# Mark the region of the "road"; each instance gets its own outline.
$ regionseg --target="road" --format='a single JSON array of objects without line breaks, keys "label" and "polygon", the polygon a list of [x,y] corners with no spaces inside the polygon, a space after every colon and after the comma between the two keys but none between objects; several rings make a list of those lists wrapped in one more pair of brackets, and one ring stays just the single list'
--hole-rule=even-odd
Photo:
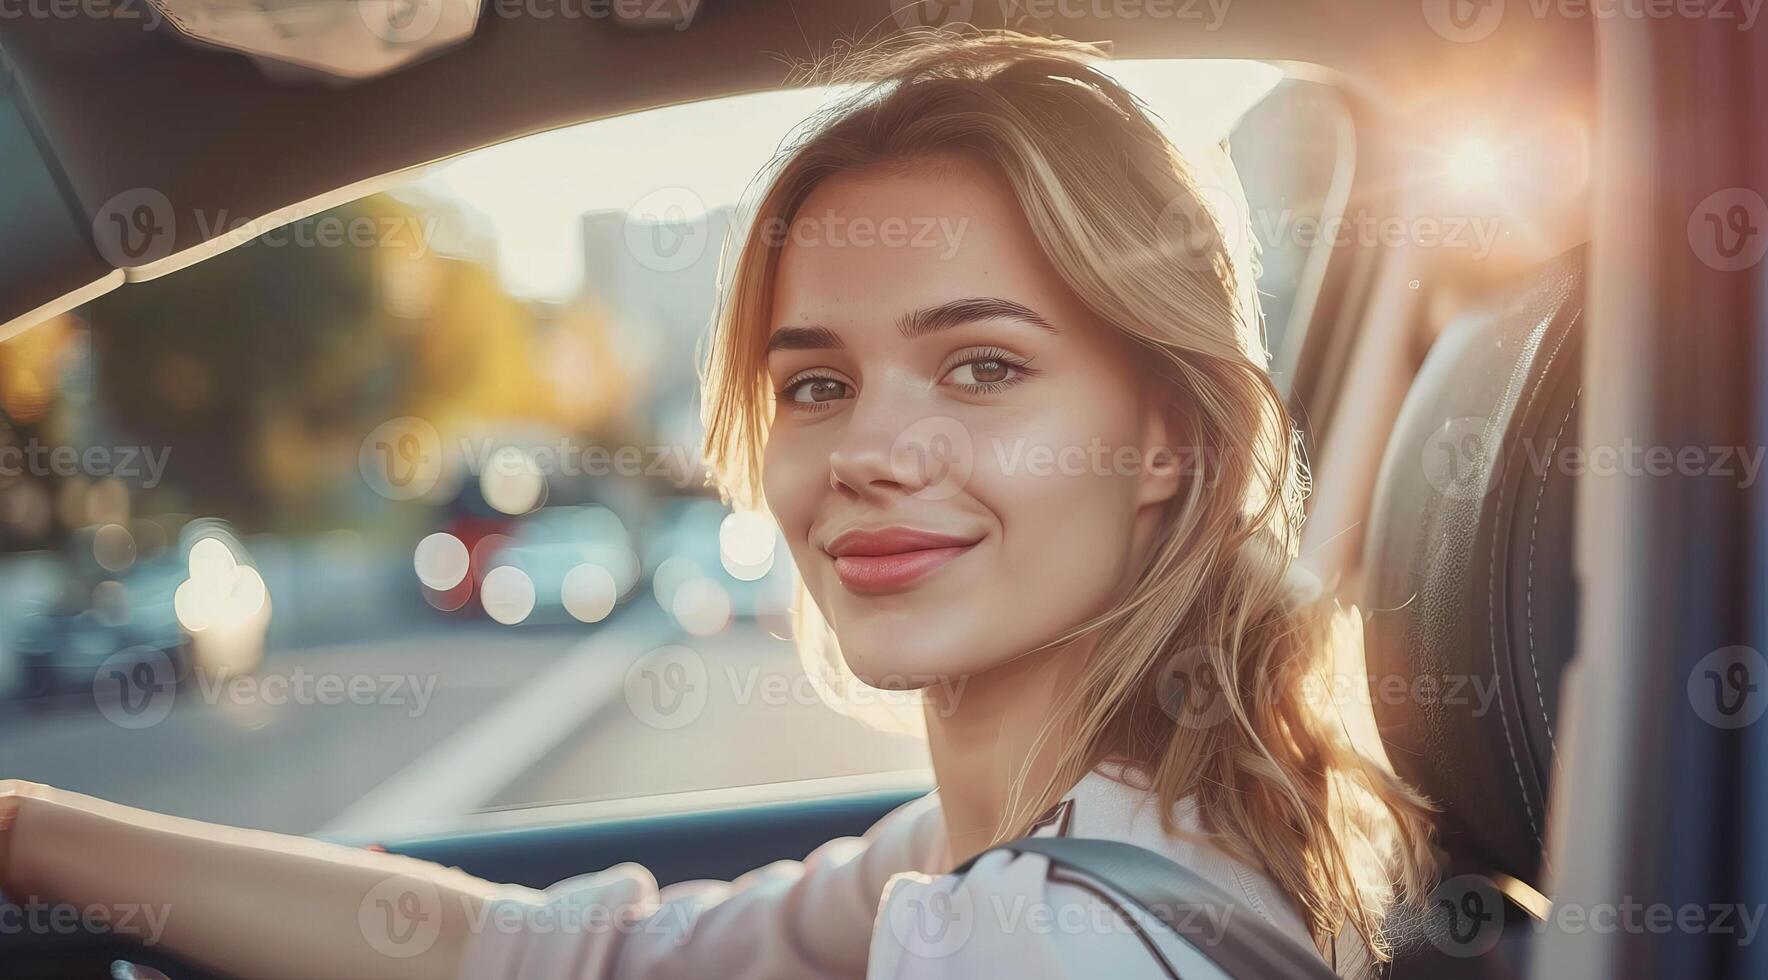
[{"label": "road", "polygon": [[868,729],[821,704],[787,644],[744,622],[712,638],[685,638],[654,611],[624,609],[596,628],[499,628],[487,623],[436,622],[396,639],[276,651],[255,675],[230,687],[188,684],[177,691],[169,715],[143,728],[122,727],[82,697],[46,704],[0,701],[0,776],[35,780],[149,809],[239,826],[346,837],[389,837],[448,828],[464,814],[550,802],[615,799],[709,788],[925,767],[925,747],[915,738]]}]

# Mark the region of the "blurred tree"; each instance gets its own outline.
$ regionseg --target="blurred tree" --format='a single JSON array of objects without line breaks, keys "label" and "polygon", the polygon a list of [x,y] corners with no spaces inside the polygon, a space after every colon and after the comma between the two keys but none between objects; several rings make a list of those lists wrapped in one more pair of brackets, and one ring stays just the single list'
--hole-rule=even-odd
[{"label": "blurred tree", "polygon": [[[174,448],[171,480],[188,492],[190,508],[252,528],[315,529],[363,523],[351,510],[366,505],[356,463],[361,440],[380,422],[407,414],[424,418],[446,435],[536,423],[579,434],[616,417],[627,395],[602,316],[584,306],[541,317],[501,289],[487,255],[461,259],[437,255],[431,240],[436,218],[390,198],[376,196],[314,217],[160,279],[118,289],[85,308],[92,329],[99,401],[133,439]],[[314,226],[375,231],[324,245]]]},{"label": "blurred tree", "polygon": [[[262,524],[271,495],[250,466],[270,406],[292,405],[318,425],[338,424],[375,397],[372,366],[385,361],[373,323],[371,267],[357,247],[301,247],[285,228],[275,244],[257,239],[168,276],[116,290],[89,304],[100,400],[135,439],[173,448],[172,479],[189,490],[196,508],[248,524]],[[329,213],[348,219],[365,213],[352,205]]]}]

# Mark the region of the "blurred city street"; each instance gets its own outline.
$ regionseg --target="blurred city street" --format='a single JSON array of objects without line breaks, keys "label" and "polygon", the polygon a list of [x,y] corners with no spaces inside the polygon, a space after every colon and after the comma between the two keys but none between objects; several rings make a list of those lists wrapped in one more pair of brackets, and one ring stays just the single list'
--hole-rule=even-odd
[{"label": "blurred city street", "polygon": [[[467,810],[660,794],[818,777],[913,769],[925,766],[925,749],[917,739],[868,731],[776,680],[800,675],[791,647],[744,622],[714,637],[685,637],[654,610],[624,607],[596,626],[511,629],[484,622],[414,622],[410,635],[382,640],[274,651],[239,698],[223,688],[184,684],[169,715],[139,730],[119,726],[86,697],[71,695],[42,703],[0,702],[0,772],[167,813],[283,832],[368,837],[445,829]],[[707,663],[705,710],[680,727],[656,728],[658,717],[627,697],[625,676],[638,656],[663,644],[687,644]],[[518,731],[471,734],[514,699],[526,714]],[[584,689],[560,689],[550,681],[575,658],[590,669]],[[480,800],[458,796],[468,778]],[[426,769],[450,777],[439,783],[424,777]],[[330,692],[318,678],[339,678]],[[362,697],[346,693],[354,681]]]}]

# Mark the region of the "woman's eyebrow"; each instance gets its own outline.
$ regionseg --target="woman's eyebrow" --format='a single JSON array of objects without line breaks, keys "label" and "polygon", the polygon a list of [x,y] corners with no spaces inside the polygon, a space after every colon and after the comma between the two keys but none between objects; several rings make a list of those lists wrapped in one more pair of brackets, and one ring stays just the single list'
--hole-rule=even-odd
[{"label": "woman's eyebrow", "polygon": [[[1057,329],[1044,317],[1029,307],[1010,300],[994,297],[971,297],[917,310],[898,319],[897,326],[903,336],[911,339],[971,322],[994,319],[1018,320],[1053,332]],[[774,331],[768,340],[764,354],[779,350],[842,349],[845,345],[836,333],[824,326],[785,326]]]},{"label": "woman's eyebrow", "polygon": [[994,297],[972,297],[918,310],[898,320],[898,329],[905,337],[914,338],[969,322],[993,319],[1019,320],[1053,332],[1057,329],[1044,317],[1029,307],[1010,300]]},{"label": "woman's eyebrow", "polygon": [[769,354],[777,350],[842,349],[844,345],[840,337],[827,327],[819,326],[784,326],[775,331],[769,338],[764,353]]}]

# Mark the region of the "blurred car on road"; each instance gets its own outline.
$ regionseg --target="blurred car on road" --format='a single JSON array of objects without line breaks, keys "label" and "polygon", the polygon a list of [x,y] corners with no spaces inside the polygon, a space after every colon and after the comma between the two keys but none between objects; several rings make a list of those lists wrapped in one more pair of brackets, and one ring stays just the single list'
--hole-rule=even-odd
[{"label": "blurred car on road", "polygon": [[26,602],[13,643],[21,677],[16,694],[26,698],[91,692],[107,673],[146,669],[171,675],[161,679],[183,684],[199,670],[210,676],[251,672],[262,662],[271,606],[262,580],[236,536],[220,522],[198,520],[186,526],[177,548],[151,558],[134,560],[118,571],[109,571],[82,550],[63,561],[60,594],[50,602]]}]

